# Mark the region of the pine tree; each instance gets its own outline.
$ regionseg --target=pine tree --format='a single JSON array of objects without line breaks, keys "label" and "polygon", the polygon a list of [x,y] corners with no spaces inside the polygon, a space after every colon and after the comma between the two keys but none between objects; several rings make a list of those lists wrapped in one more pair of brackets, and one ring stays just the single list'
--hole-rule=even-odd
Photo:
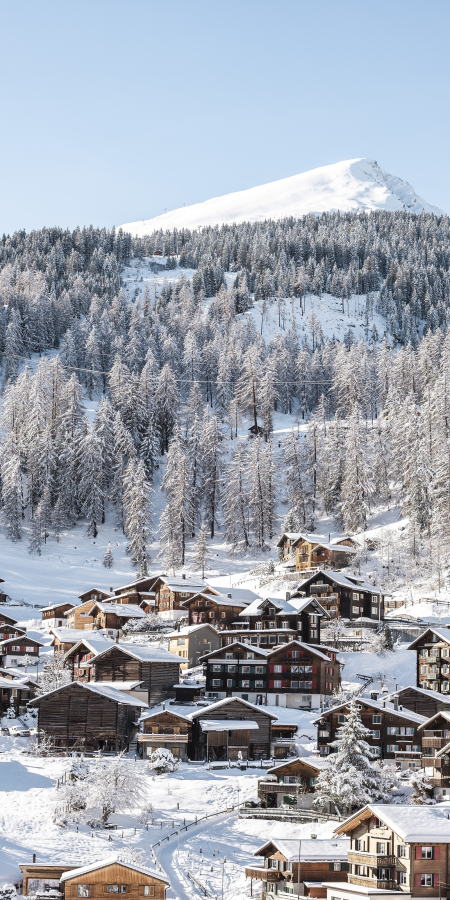
[{"label": "pine tree", "polygon": [[248,457],[246,447],[241,443],[237,446],[230,463],[226,466],[222,486],[222,503],[225,526],[225,533],[228,546],[232,553],[246,552],[250,545],[249,536],[249,518],[247,474]]},{"label": "pine tree", "polygon": [[259,435],[252,440],[249,455],[249,498],[251,530],[255,540],[255,545],[263,550],[267,549],[267,540],[272,538],[274,526],[275,490],[275,475],[272,457],[272,449],[270,444],[264,444]]},{"label": "pine tree", "polygon": [[37,696],[39,696],[62,687],[72,682],[72,677],[70,667],[68,663],[65,659],[64,652],[55,650],[53,656],[46,656],[44,663],[43,670],[39,678],[39,684],[36,689]]},{"label": "pine tree", "polygon": [[303,462],[299,440],[292,428],[284,444],[284,463],[286,494],[290,509],[290,513],[297,524],[297,528],[305,528],[308,520],[307,503],[307,496],[304,485],[304,481]]},{"label": "pine tree", "polygon": [[203,422],[200,448],[202,457],[201,470],[202,493],[203,497],[205,517],[210,533],[211,538],[214,538],[215,527],[220,496],[220,481],[224,451],[222,446],[223,436],[219,428],[218,421],[215,415],[210,416],[206,409]]},{"label": "pine tree", "polygon": [[22,534],[21,522],[22,518],[22,480],[19,451],[13,433],[9,433],[3,446],[1,459],[2,493],[3,516],[10,539],[16,541],[20,539]]},{"label": "pine tree", "polygon": [[367,517],[369,509],[369,481],[368,458],[365,433],[365,425],[361,421],[359,410],[355,406],[349,419],[345,447],[346,452],[344,472],[341,495],[342,499],[342,513],[345,530],[350,533],[365,530],[367,523]]},{"label": "pine tree", "polygon": [[204,578],[204,572],[208,562],[208,553],[207,530],[206,526],[203,522],[198,533],[197,541],[195,547],[192,562],[197,569],[201,569],[202,575],[202,581]]},{"label": "pine tree", "polygon": [[124,493],[125,521],[125,533],[129,539],[128,552],[132,553],[133,564],[140,566],[144,563],[147,564],[149,559],[148,544],[150,539],[151,515],[150,486],[146,478],[144,465],[141,459],[137,464],[131,459],[128,465],[126,482],[127,486]]},{"label": "pine tree", "polygon": [[185,561],[186,541],[192,529],[191,511],[192,507],[189,466],[186,453],[183,447],[179,427],[176,425],[174,435],[169,446],[166,469],[160,489],[166,494],[166,505],[160,519],[160,548],[159,555],[164,557],[167,568],[173,569],[178,566],[183,566]]},{"label": "pine tree", "polygon": [[80,494],[82,514],[88,519],[88,534],[96,538],[98,534],[98,526],[102,519],[103,514],[104,494],[102,486],[102,477],[103,473],[101,449],[99,440],[93,426],[89,425],[85,436],[80,445]]},{"label": "pine tree", "polygon": [[109,542],[104,554],[103,559],[103,564],[105,568],[110,569],[114,566],[114,559],[111,547],[111,543]]}]

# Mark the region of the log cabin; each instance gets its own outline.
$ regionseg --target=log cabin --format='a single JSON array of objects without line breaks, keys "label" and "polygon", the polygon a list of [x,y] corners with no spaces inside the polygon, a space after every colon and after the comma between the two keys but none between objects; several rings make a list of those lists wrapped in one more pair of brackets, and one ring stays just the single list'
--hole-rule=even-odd
[{"label": "log cabin", "polygon": [[106,894],[111,895],[125,894],[132,900],[140,900],[144,897],[154,898],[154,900],[165,900],[166,890],[171,885],[165,875],[153,868],[136,864],[122,859],[117,856],[112,856],[80,868],[67,871],[61,876],[60,883],[63,890],[65,900],[74,900],[81,897],[91,900],[104,900]]},{"label": "log cabin", "polygon": [[17,637],[10,638],[0,642],[0,667],[7,668],[17,666],[26,666],[28,657],[31,664],[37,664],[39,657],[39,651],[43,644],[37,640],[30,638],[27,634],[22,634]]},{"label": "log cabin", "polygon": [[[392,703],[364,698],[358,700],[359,713],[363,724],[371,733],[366,739],[373,753],[381,759],[393,761],[403,768],[420,768],[422,755],[422,745],[420,726],[426,721],[425,717],[406,709],[402,709],[397,702]],[[323,711],[312,723],[318,727],[317,738],[317,747],[321,756],[326,756],[333,750],[330,746],[338,736],[337,731],[346,721],[349,709],[348,703],[344,703]]]},{"label": "log cabin", "polygon": [[330,618],[330,614],[321,605],[315,597],[291,599],[291,595],[287,592],[285,600],[277,598],[256,599],[239,613],[237,620],[222,632],[223,645],[230,644],[237,640],[266,649],[271,649],[278,644],[283,644],[295,639],[308,643],[320,643],[321,620]]},{"label": "log cabin", "polygon": [[47,629],[61,627],[65,626],[67,621],[66,617],[66,613],[73,609],[76,604],[70,601],[66,601],[50,605],[41,609],[43,626],[44,625]]},{"label": "log cabin", "polygon": [[83,668],[89,668],[89,682],[137,682],[141,685],[140,690],[146,694],[146,699],[149,706],[153,706],[163,701],[175,696],[175,686],[178,682],[181,662],[180,658],[161,648],[131,643],[115,643],[113,646],[100,652],[90,660]]},{"label": "log cabin", "polygon": [[30,681],[25,675],[24,678],[8,678],[0,677],[0,706],[1,714],[4,715],[12,706],[17,716],[25,713],[27,704],[30,699],[35,696],[36,688],[34,681]]},{"label": "log cabin", "polygon": [[[187,616],[187,611],[184,602],[197,595],[201,592],[208,595],[216,595],[219,593],[211,588],[201,579],[190,579],[183,575],[180,578],[164,576],[160,576],[155,582],[152,589],[155,591],[156,607],[160,617],[169,621],[174,621]],[[189,624],[195,624],[197,623],[189,620]]]},{"label": "log cabin", "polygon": [[450,697],[436,691],[425,689],[411,685],[387,695],[385,699],[390,702],[397,700],[400,708],[408,709],[421,715],[428,719],[440,711],[450,711]]},{"label": "log cabin", "polygon": [[205,696],[219,699],[236,696],[254,703],[296,708],[320,708],[325,698],[330,696],[340,684],[340,668],[336,660],[336,652],[330,648],[310,645],[295,640],[267,650],[236,641],[232,644],[207,654],[202,659],[206,681]]},{"label": "log cabin", "polygon": [[89,589],[78,595],[82,605],[83,604],[89,601],[101,602],[107,600],[113,595],[112,587],[108,593],[106,590],[95,587]]},{"label": "log cabin", "polygon": [[105,750],[117,752],[127,749],[136,732],[139,714],[146,706],[145,701],[134,698],[109,686],[76,681],[35,698],[28,703],[28,708],[38,708],[38,736],[44,734],[51,739],[56,749],[88,751]]},{"label": "log cabin", "polygon": [[314,596],[319,600],[322,607],[327,610],[332,618],[339,617],[350,620],[358,619],[362,617],[378,621],[384,620],[384,604],[386,593],[369,584],[365,584],[362,579],[325,569],[319,569],[317,572],[298,584],[296,589],[291,595],[291,599],[302,596]]},{"label": "log cabin", "polygon": [[65,654],[65,661],[70,668],[73,680],[88,682],[89,680],[90,670],[87,666],[87,663],[103,650],[116,646],[116,642],[96,632],[80,632],[81,636],[79,640],[69,648]]},{"label": "log cabin", "polygon": [[89,614],[93,617],[93,629],[105,630],[109,634],[114,637],[119,634],[130,620],[135,621],[145,618],[146,614],[141,607],[134,604],[123,603],[103,602],[97,601]]},{"label": "log cabin", "polygon": [[146,612],[156,611],[156,597],[155,584],[159,576],[152,575],[137,579],[133,582],[122,586],[114,591],[112,598],[112,602],[123,603],[130,603],[139,606]]},{"label": "log cabin", "polygon": [[189,716],[192,723],[192,753],[195,760],[209,760],[266,759],[270,757],[271,741],[271,724],[278,717],[267,710],[236,697],[230,697],[194,711]]},{"label": "log cabin", "polygon": [[0,621],[0,641],[8,640],[9,638],[18,637],[22,636],[26,634],[26,630],[18,627],[17,625],[8,624]]},{"label": "log cabin", "polygon": [[192,745],[192,723],[190,718],[179,711],[163,708],[163,710],[148,713],[141,717],[141,730],[137,738],[139,755],[144,758],[149,757],[154,750],[161,748],[169,749],[175,757],[181,761],[185,761],[189,758],[188,745]]},{"label": "log cabin", "polygon": [[173,653],[181,657],[183,665],[187,667],[197,666],[199,658],[206,652],[218,649],[221,645],[222,641],[218,631],[212,626],[206,623],[189,626],[186,626],[176,631],[170,632],[167,636],[169,640],[169,652]]},{"label": "log cabin", "polygon": [[346,883],[349,867],[347,856],[351,841],[336,838],[327,840],[307,839],[289,838],[277,839],[273,838],[255,851],[254,856],[261,858],[260,865],[254,864],[245,867],[246,878],[254,879],[262,885],[261,899],[265,900],[279,894],[284,897],[288,895],[325,898],[327,896],[324,884],[332,878],[335,882]]},{"label": "log cabin", "polygon": [[400,891],[415,897],[440,897],[442,893],[446,894],[446,885],[449,881],[450,832],[449,808],[447,802],[433,806],[415,806],[413,814],[411,807],[392,804],[371,803],[356,812],[336,827],[335,834],[349,836],[351,843],[348,858],[349,866],[348,881],[350,885],[382,891]]},{"label": "log cabin", "polygon": [[281,722],[277,721],[272,723],[272,734],[271,757],[280,760],[289,757],[294,757],[297,751],[296,745],[297,723]]},{"label": "log cabin", "polygon": [[91,612],[95,606],[97,600],[93,599],[85,599],[80,605],[68,610],[65,614],[67,624],[67,628],[80,630],[83,629],[91,629],[94,621]]},{"label": "log cabin", "polygon": [[225,594],[200,592],[181,602],[180,607],[188,617],[188,625],[194,625],[208,622],[220,631],[229,629],[232,623],[238,620],[239,613],[249,607],[249,601],[233,598],[232,593]]},{"label": "log cabin", "polygon": [[422,737],[422,766],[434,791],[434,796],[438,801],[450,799],[450,710],[441,710],[419,727]]},{"label": "log cabin", "polygon": [[350,565],[357,551],[355,542],[351,538],[345,537],[332,541],[302,533],[292,544],[292,548],[295,552],[295,565],[296,571],[310,570],[327,567],[332,570],[338,570]]},{"label": "log cabin", "polygon": [[258,780],[258,795],[266,808],[305,809],[311,809],[314,799],[315,784],[319,774],[325,763],[324,759],[311,756],[291,758],[267,770],[264,776]]},{"label": "log cabin", "polygon": [[444,628],[437,628],[433,626],[428,628],[410,644],[408,649],[416,651],[417,685],[423,689],[445,694],[450,694],[450,629]]}]

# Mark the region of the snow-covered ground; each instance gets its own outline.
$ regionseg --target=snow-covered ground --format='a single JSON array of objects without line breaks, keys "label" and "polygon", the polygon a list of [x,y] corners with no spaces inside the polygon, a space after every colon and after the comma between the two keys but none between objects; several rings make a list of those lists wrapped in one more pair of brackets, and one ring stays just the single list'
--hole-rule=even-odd
[{"label": "snow-covered ground", "polygon": [[154,230],[189,229],[231,223],[252,222],[291,217],[297,218],[310,213],[318,214],[333,210],[348,211],[377,209],[396,210],[405,210],[416,213],[423,211],[441,214],[442,210],[429,204],[416,194],[412,186],[398,177],[390,175],[373,160],[365,158],[357,158],[318,168],[281,180],[174,210],[154,218],[122,225],[123,230],[140,237],[151,234]]}]

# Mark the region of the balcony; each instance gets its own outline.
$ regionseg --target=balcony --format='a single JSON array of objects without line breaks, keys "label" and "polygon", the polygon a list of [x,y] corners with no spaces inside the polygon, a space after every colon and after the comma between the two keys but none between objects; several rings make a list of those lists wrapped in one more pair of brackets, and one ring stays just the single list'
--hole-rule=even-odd
[{"label": "balcony", "polygon": [[446,737],[423,736],[422,741],[422,747],[425,748],[441,749],[449,743],[450,738]]},{"label": "balcony", "polygon": [[[348,853],[348,862],[351,864],[355,864],[371,866],[376,868],[383,867],[392,867],[396,865],[398,859],[394,856],[388,856],[380,854],[375,854],[367,852],[350,850]],[[353,876],[357,878],[361,876]]]},{"label": "balcony", "polygon": [[309,792],[305,788],[305,786],[300,784],[289,784],[273,782],[261,782],[259,784],[259,790],[264,793],[282,793],[287,795],[292,794],[300,794]]},{"label": "balcony", "polygon": [[153,734],[147,733],[138,735],[138,741],[141,743],[172,743],[179,744],[183,743],[187,744],[189,739],[187,734],[165,734],[159,733]]},{"label": "balcony", "polygon": [[348,883],[379,890],[393,890],[397,891],[398,889],[397,883],[393,881],[379,880],[377,878],[373,878],[348,874]]},{"label": "balcony", "polygon": [[262,880],[268,882],[276,882],[284,878],[285,874],[273,868],[265,868],[262,866],[257,867],[245,866],[245,876],[251,878]]}]

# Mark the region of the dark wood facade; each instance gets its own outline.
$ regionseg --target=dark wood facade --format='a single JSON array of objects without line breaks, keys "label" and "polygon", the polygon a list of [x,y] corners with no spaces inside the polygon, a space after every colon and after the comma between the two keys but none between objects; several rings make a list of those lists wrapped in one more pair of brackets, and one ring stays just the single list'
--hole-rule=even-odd
[{"label": "dark wood facade", "polygon": [[141,757],[150,756],[153,750],[161,747],[170,750],[174,756],[182,760],[189,758],[192,751],[192,724],[190,719],[178,713],[166,710],[150,715],[143,720],[142,731],[138,736],[138,752]]},{"label": "dark wood facade", "polygon": [[29,864],[18,864],[23,876],[23,895],[43,893],[53,890],[59,890],[61,876],[66,872],[76,869],[76,865],[54,865],[46,864],[33,863]]},{"label": "dark wood facade", "polygon": [[114,751],[119,751],[127,748],[136,731],[135,723],[144,704],[129,701],[124,693],[115,699],[92,690],[81,682],[75,682],[32,700],[29,706],[38,708],[38,730],[51,738],[56,748],[92,751],[100,749]]},{"label": "dark wood facade", "polygon": [[231,628],[225,630],[222,635],[224,645],[233,643],[236,639],[267,650],[273,649],[277,645],[296,639],[306,643],[313,643],[320,644],[322,618],[328,619],[329,615],[313,596],[300,607],[291,605],[289,593],[284,601],[278,601],[274,598],[262,600],[257,611],[253,602],[248,609],[241,610],[237,620],[232,623]]},{"label": "dark wood facade", "polygon": [[55,627],[61,627],[66,625],[66,613],[74,608],[74,604],[70,602],[63,603],[60,603],[50,607],[42,608],[42,622],[46,625],[52,625]]},{"label": "dark wood facade", "polygon": [[[201,709],[190,716],[192,723],[192,744],[193,758],[197,760],[207,759],[216,760],[237,759],[240,752],[243,759],[266,759],[270,757],[271,735],[271,723],[277,717],[261,708],[245,702],[236,697]],[[246,730],[236,729],[227,729],[226,721],[243,720],[255,722],[259,728]],[[215,720],[225,721],[223,731],[206,732],[202,728],[202,721]]]},{"label": "dark wood facade", "polygon": [[21,634],[16,637],[10,638],[0,643],[0,665],[3,667],[21,665],[25,665],[25,657],[29,657],[36,663],[39,656],[39,650],[43,645],[38,641],[29,637],[25,634]]},{"label": "dark wood facade", "polygon": [[181,602],[181,608],[185,610],[189,618],[189,625],[204,623],[208,623],[221,631],[229,628],[231,624],[237,620],[241,612],[248,604],[219,595],[210,594],[203,592],[197,594],[186,600]]},{"label": "dark wood facade", "polygon": [[141,689],[147,693],[149,707],[175,696],[175,685],[179,680],[179,669],[181,661],[139,659],[138,655],[133,655],[133,644],[129,651],[122,646],[116,645],[93,658],[89,663],[89,681],[102,682],[108,682],[135,681],[142,682]]},{"label": "dark wood facade", "polygon": [[[341,842],[302,840],[300,848],[298,840],[269,841],[255,852],[255,856],[263,859],[263,867],[248,865],[245,869],[246,877],[257,880],[262,886],[261,898],[273,897],[274,884],[276,892],[283,895],[306,896],[326,898],[327,894],[326,889],[322,887],[322,882],[336,881],[346,882],[349,869],[347,858],[348,846],[346,841]],[[298,857],[300,849],[300,865]]]},{"label": "dark wood facade", "polygon": [[450,711],[440,711],[419,727],[422,738],[422,765],[430,783],[434,789],[436,798],[440,800],[450,799],[450,761]]},{"label": "dark wood facade", "polygon": [[378,621],[383,620],[385,595],[378,589],[362,582],[355,577],[333,572],[329,570],[319,569],[316,573],[298,585],[298,592],[292,594],[293,599],[297,595],[314,596],[329,613],[332,618],[340,617],[351,620],[362,617]]},{"label": "dark wood facade", "polygon": [[430,627],[419,637],[409,645],[409,649],[416,652],[417,685],[423,689],[430,690],[450,696],[450,629],[438,628],[440,629]]},{"label": "dark wood facade", "polygon": [[320,771],[320,763],[314,765],[314,757],[308,758],[294,758],[267,770],[265,774],[258,782],[258,794],[267,808],[285,807],[290,808],[310,808],[314,799],[315,783]]},{"label": "dark wood facade", "polygon": [[[415,762],[420,765],[422,749],[421,732],[417,729],[425,722],[425,718],[408,710],[396,710],[393,704],[367,700],[363,697],[358,704],[362,724],[372,732],[366,739],[372,750],[382,759],[410,762]],[[348,704],[343,704],[323,712],[320,717],[314,721],[318,728],[317,745],[321,756],[325,756],[332,752],[330,745],[338,736],[338,729],[345,723],[348,712]]]},{"label": "dark wood facade", "polygon": [[396,698],[399,705],[399,709],[408,709],[421,715],[430,718],[438,712],[443,711],[450,711],[450,696],[446,697],[445,695],[412,686],[409,686],[389,695],[386,700],[392,701]]},{"label": "dark wood facade", "polygon": [[118,861],[105,860],[105,864],[99,863],[66,873],[61,882],[66,900],[74,900],[79,897],[87,897],[91,900],[102,900],[110,894],[122,893],[132,900],[140,900],[144,897],[150,897],[156,900],[164,900],[169,883],[168,879],[156,871],[135,866],[131,863],[125,863]]}]

